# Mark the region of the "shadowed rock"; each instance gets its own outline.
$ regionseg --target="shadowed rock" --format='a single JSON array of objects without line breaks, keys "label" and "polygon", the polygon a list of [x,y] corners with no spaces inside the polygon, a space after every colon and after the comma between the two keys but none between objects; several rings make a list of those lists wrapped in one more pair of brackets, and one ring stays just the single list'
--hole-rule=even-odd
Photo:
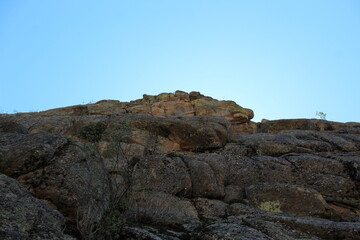
[{"label": "shadowed rock", "polygon": [[63,215],[57,211],[53,209],[46,203],[35,198],[23,188],[13,179],[0,173],[0,238],[4,240],[27,239],[75,239],[63,233],[65,226],[65,219]]},{"label": "shadowed rock", "polygon": [[250,203],[255,206],[260,210],[272,213],[280,213],[284,212],[299,216],[326,216],[328,208],[329,208],[321,195],[315,190],[294,185],[276,183],[264,183],[262,184],[252,185],[246,188],[246,195]]},{"label": "shadowed rock", "polygon": [[58,135],[46,133],[32,134],[0,133],[0,172],[16,178],[25,187],[35,196],[38,198],[46,200],[60,211],[66,216],[69,223],[67,231],[72,232],[77,231],[76,222],[78,217],[86,213],[91,213],[89,217],[98,222],[108,207],[109,199],[109,190],[107,174],[102,163],[95,153],[82,143],[69,141],[65,138]]}]

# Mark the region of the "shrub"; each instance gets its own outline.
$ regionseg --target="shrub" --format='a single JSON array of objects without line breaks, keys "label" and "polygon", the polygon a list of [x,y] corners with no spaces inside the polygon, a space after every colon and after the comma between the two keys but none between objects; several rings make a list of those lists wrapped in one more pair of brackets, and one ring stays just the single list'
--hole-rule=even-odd
[{"label": "shrub", "polygon": [[316,112],[316,115],[320,117],[321,118],[319,119],[326,120],[326,116],[327,114],[323,112]]},{"label": "shrub", "polygon": [[104,123],[98,122],[99,123],[95,123],[85,126],[81,129],[80,136],[82,138],[88,141],[93,143],[98,142],[101,140],[103,132],[106,130],[106,126]]},{"label": "shrub", "polygon": [[115,209],[116,208],[111,208],[113,209],[108,210],[102,219],[101,223],[99,227],[99,231],[97,233],[97,239],[115,240],[119,239],[123,239],[122,236],[122,230],[126,223],[126,219],[123,214],[123,209],[119,208]]}]

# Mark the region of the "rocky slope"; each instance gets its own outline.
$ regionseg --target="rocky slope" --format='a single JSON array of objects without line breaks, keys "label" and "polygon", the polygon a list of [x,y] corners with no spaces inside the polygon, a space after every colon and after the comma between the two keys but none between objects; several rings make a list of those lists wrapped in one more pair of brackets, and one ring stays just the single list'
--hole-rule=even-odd
[{"label": "rocky slope", "polygon": [[170,239],[195,239],[199,240],[244,239],[360,239],[360,123],[340,123],[314,119],[303,119],[251,122],[253,112],[230,101],[219,101],[195,92],[187,93],[178,91],[174,94],[166,93],[155,96],[144,95],[143,99],[127,103],[107,100],[92,104],[55,109],[37,113],[28,113],[0,116],[0,214],[0,238],[5,239]]}]

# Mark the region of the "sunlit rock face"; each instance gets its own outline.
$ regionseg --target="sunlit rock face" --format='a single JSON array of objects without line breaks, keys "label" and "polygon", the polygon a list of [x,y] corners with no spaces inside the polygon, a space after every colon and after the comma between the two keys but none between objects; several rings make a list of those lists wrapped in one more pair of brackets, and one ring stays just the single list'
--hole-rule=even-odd
[{"label": "sunlit rock face", "polygon": [[251,109],[244,108],[238,105],[233,101],[220,101],[207,96],[202,95],[200,92],[192,92],[188,93],[181,91],[177,91],[174,93],[162,93],[156,96],[144,95],[142,99],[129,102],[121,102],[114,100],[103,100],[93,104],[80,105],[50,110],[41,112],[41,115],[48,116],[71,116],[94,115],[118,115],[130,113],[150,115],[156,117],[172,117],[195,116],[216,116],[225,118],[231,121],[235,124],[248,122],[255,116]]},{"label": "sunlit rock face", "polygon": [[[177,92],[163,93],[155,96],[145,95],[142,99],[124,103],[114,100],[105,100],[92,104],[74,106],[35,113],[26,113],[0,116],[0,168],[3,197],[1,204],[0,238],[5,239],[17,239],[11,236],[25,236],[29,239],[45,238],[52,231],[51,239],[73,238],[84,239],[198,239],[202,240],[231,239],[360,239],[360,123],[341,123],[315,119],[287,119],[272,121],[264,120],[260,123],[252,122],[253,111],[242,107],[231,101],[219,101],[196,92]],[[52,225],[30,221],[24,225],[24,216],[34,220],[34,209],[47,219],[54,219]],[[20,192],[22,196],[28,196],[20,200],[8,192]],[[33,202],[47,203],[45,207],[36,203],[33,207],[29,207],[30,196]],[[11,208],[14,198],[22,211]],[[57,230],[65,224],[65,235]],[[42,230],[37,231],[28,230],[39,225]],[[10,218],[14,221],[4,225]],[[18,226],[25,226],[21,231]]]}]

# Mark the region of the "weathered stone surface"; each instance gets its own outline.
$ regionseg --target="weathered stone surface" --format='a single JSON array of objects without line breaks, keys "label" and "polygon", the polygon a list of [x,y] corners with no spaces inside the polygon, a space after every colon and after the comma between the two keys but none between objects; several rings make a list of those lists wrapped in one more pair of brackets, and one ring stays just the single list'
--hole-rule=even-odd
[{"label": "weathered stone surface", "polygon": [[140,226],[125,226],[122,233],[121,239],[136,239],[157,240],[179,240],[186,239],[190,236],[186,233],[182,232],[177,232],[173,230],[167,229],[162,229],[160,230],[153,227],[142,225],[144,226],[138,227]]},{"label": "weathered stone surface", "polygon": [[294,172],[293,165],[285,159],[266,156],[260,156],[248,157],[235,155],[231,155],[226,157],[224,161],[226,163],[227,169],[227,175],[225,181],[227,185],[233,185],[238,186],[238,190],[240,190],[242,195],[244,193],[245,187],[255,184],[265,182],[293,183],[297,177],[297,172]]},{"label": "weathered stone surface", "polygon": [[280,213],[284,212],[298,216],[324,216],[329,215],[327,211],[329,208],[321,195],[315,190],[295,185],[275,183],[265,183],[261,184],[253,185],[246,188],[246,195],[251,204],[263,211],[271,213]]},{"label": "weathered stone surface", "polygon": [[66,138],[53,134],[49,134],[45,133],[29,135],[28,134],[8,133],[0,133],[0,172],[12,177],[17,177],[53,163],[53,159],[56,152],[60,151],[68,142]]},{"label": "weathered stone surface", "polygon": [[202,198],[196,198],[192,201],[199,215],[202,219],[206,219],[220,217],[225,217],[228,204],[224,203],[223,201],[210,199]]},{"label": "weathered stone surface", "polygon": [[194,113],[193,105],[189,102],[168,101],[170,102],[157,102],[152,104],[151,107],[149,116],[150,115],[151,115],[155,117],[168,117],[189,116],[195,116],[195,111]]},{"label": "weathered stone surface", "polygon": [[342,155],[338,153],[326,153],[325,155],[321,154],[322,156],[310,154],[291,154],[280,157],[256,156],[257,157],[229,156],[225,159],[228,171],[225,183],[230,186],[225,188],[226,194],[224,200],[232,202],[231,198],[243,200],[244,189],[250,185],[267,182],[271,183],[290,183],[299,185],[317,190],[324,198],[327,201],[350,207],[359,208],[359,182],[353,180],[357,175],[356,168],[357,164],[358,154],[354,153],[341,157]]},{"label": "weathered stone surface", "polygon": [[207,99],[196,99],[191,102],[194,106],[195,116],[220,116],[232,121],[239,123],[243,123],[247,122],[255,116],[251,110],[242,108],[238,106],[235,102],[231,101],[210,101]]},{"label": "weathered stone surface", "polygon": [[325,153],[321,155],[323,157],[337,160],[343,164],[347,170],[347,172],[351,179],[355,180],[356,182],[360,182],[360,152],[356,152],[344,153],[338,152],[336,153]]},{"label": "weathered stone surface", "polygon": [[243,190],[244,190],[241,186],[233,185],[229,185],[225,186],[225,191],[224,202],[229,203],[238,202],[243,200],[244,196],[243,197],[244,193]]},{"label": "weathered stone surface", "polygon": [[262,211],[255,207],[241,203],[234,203],[230,205],[229,205],[227,209],[227,215],[232,216],[250,215],[257,214],[261,213]]},{"label": "weathered stone surface", "polygon": [[202,154],[204,155],[190,156],[184,156],[184,160],[189,169],[192,181],[192,196],[195,197],[218,198],[222,198],[225,194],[224,186],[225,182],[226,167],[222,160],[222,156],[218,155]]},{"label": "weathered stone surface", "polygon": [[293,130],[304,130],[327,131],[333,131],[338,130],[348,125],[354,125],[352,124],[346,124],[342,123],[316,119],[283,119],[279,120],[275,120],[271,121],[267,120],[263,120],[258,126],[258,132],[276,134],[282,131]]},{"label": "weathered stone surface", "polygon": [[40,115],[45,116],[71,116],[94,115],[113,115],[124,114],[126,111],[126,104],[120,102],[116,100],[103,100],[93,104],[92,103],[85,105],[79,105],[62,108],[53,109],[41,112]]},{"label": "weathered stone surface", "polygon": [[134,127],[144,130],[149,131],[150,133],[164,137],[171,141],[179,144],[181,150],[186,151],[203,151],[207,149],[219,148],[225,145],[228,139],[228,130],[224,124],[223,119],[212,117],[191,117],[178,119],[164,118],[159,118],[143,117],[141,120],[139,119],[132,123]]},{"label": "weathered stone surface", "polygon": [[77,218],[83,214],[90,212],[92,221],[99,221],[108,207],[109,201],[109,187],[107,173],[105,172],[103,164],[93,151],[86,146],[78,142],[69,141],[65,138],[54,134],[45,133],[33,134],[0,133],[1,152],[0,159],[0,171],[10,176],[14,177],[36,197],[47,201],[55,207],[65,215],[70,225],[67,230],[70,232],[76,231],[76,224]]},{"label": "weathered stone surface", "polygon": [[258,123],[257,123],[250,121],[249,122],[233,124],[232,132],[234,135],[251,134],[257,133]]},{"label": "weathered stone surface", "polygon": [[274,135],[268,134],[260,133],[246,136],[237,136],[236,141],[239,145],[244,146],[249,149],[249,153],[255,155],[280,156],[285,154],[297,152],[302,153],[307,153],[311,152],[315,150],[322,151],[330,151],[332,147],[331,145],[325,142],[319,140],[313,137],[309,134],[307,141],[296,138],[296,136],[289,134]]},{"label": "weathered stone surface", "polygon": [[43,116],[72,116],[95,115],[121,115],[126,113],[130,113],[151,115],[157,117],[171,117],[194,116],[218,116],[223,117],[236,123],[240,123],[247,122],[253,118],[254,114],[252,110],[241,107],[232,101],[219,101],[210,97],[206,97],[198,92],[194,92],[188,93],[180,91],[176,91],[175,94],[171,93],[162,93],[156,96],[144,95],[142,99],[125,103],[114,100],[106,100],[100,101],[94,104],[79,105],[63,108],[53,109],[39,113]]},{"label": "weathered stone surface", "polygon": [[[98,222],[109,205],[110,212],[124,210],[129,226],[119,226],[123,231],[122,238],[170,239],[174,240],[195,239],[305,239],[357,239],[360,214],[360,123],[339,123],[313,119],[300,119],[252,122],[253,111],[243,108],[231,101],[219,101],[196,92],[189,93],[178,91],[174,93],[163,93],[155,96],[145,95],[141,99],[127,103],[108,100],[90,104],[50,110],[44,112],[0,116],[0,171],[14,177],[38,198],[45,200],[67,218],[67,232],[74,232],[77,212],[90,223]],[[83,230],[93,231],[91,224]]]},{"label": "weathered stone surface", "polygon": [[132,200],[128,209],[125,213],[128,217],[140,222],[169,225],[184,225],[192,223],[198,226],[200,223],[198,218],[198,214],[193,204],[189,200],[182,198],[177,197],[171,194],[164,193],[160,192],[146,191],[142,191],[140,192],[134,192],[132,196]]},{"label": "weathered stone surface", "polygon": [[133,186],[137,191],[144,190],[160,191],[176,195],[177,196],[191,196],[192,188],[192,184],[191,177],[188,171],[187,167],[181,157],[168,157],[160,155],[155,155],[144,159],[138,164],[136,168],[133,176],[134,180]]},{"label": "weathered stone surface", "polygon": [[[223,147],[228,140],[230,132],[231,125],[229,121],[225,119],[217,117],[194,117],[172,118],[158,118],[150,116],[129,114],[122,116],[73,116],[29,118],[19,118],[17,121],[22,123],[29,128],[31,133],[50,132],[67,136],[85,142],[94,141],[107,142],[114,138],[114,135],[120,135],[117,141],[132,144],[137,144],[144,147],[144,152],[139,155],[143,156],[148,154],[163,153],[180,150],[197,152],[219,148]],[[92,130],[90,137],[85,131]]]},{"label": "weathered stone surface", "polygon": [[226,220],[218,221],[209,225],[205,228],[204,232],[199,234],[199,239],[204,240],[218,240],[222,239],[227,240],[248,240],[253,239],[266,240],[270,240],[272,239],[260,231],[250,227],[244,225],[242,219],[231,218]]},{"label": "weathered stone surface", "polygon": [[[348,151],[359,151],[358,139],[351,138],[351,135],[336,133],[322,132],[304,131],[294,130],[280,133],[276,135],[264,133],[260,133],[249,135],[243,135],[234,137],[232,141],[242,148],[248,149],[244,153],[251,155],[281,156],[290,153],[300,153],[323,152]],[[231,149],[228,149],[229,152],[236,150],[236,146],[232,144]]]},{"label": "weathered stone surface", "polygon": [[273,221],[266,219],[265,215],[253,215],[243,219],[244,225],[258,230],[265,234],[272,239],[291,240],[301,240],[299,239],[306,240],[320,240],[321,238],[311,235],[306,231],[302,231],[292,227],[288,226],[282,224],[277,221]]},{"label": "weathered stone surface", "polygon": [[65,224],[65,219],[63,215],[57,211],[53,209],[46,203],[35,198],[23,188],[13,179],[2,174],[0,174],[0,238],[5,240],[20,239],[75,239],[63,233],[63,231]]},{"label": "weathered stone surface", "polygon": [[116,100],[103,100],[99,101],[94,104],[87,104],[87,109],[90,115],[108,115],[112,116],[113,115],[118,115],[125,114],[126,112],[126,104]]},{"label": "weathered stone surface", "polygon": [[0,117],[0,132],[17,133],[21,133],[25,134],[28,133],[27,128],[24,126],[20,124],[15,121],[10,120],[6,121],[8,120],[6,118],[2,119]]},{"label": "weathered stone surface", "polygon": [[360,222],[360,210],[350,207],[345,207],[344,205],[334,202],[334,204],[328,203],[328,208],[329,206],[332,215],[331,218],[333,221],[348,222]]},{"label": "weathered stone surface", "polygon": [[336,159],[336,154],[331,154],[326,157],[323,157],[311,154],[294,154],[285,158],[292,163],[294,167],[300,174],[296,180],[297,184],[306,185],[320,192],[327,201],[340,203],[358,207],[360,203],[359,200],[360,195],[358,186],[358,182],[354,181],[349,173],[349,169],[346,164]]},{"label": "weathered stone surface", "polygon": [[324,219],[318,218],[313,218],[307,217],[297,218],[285,216],[274,216],[265,216],[264,219],[271,221],[275,221],[280,223],[288,227],[304,232],[308,233],[310,235],[319,237],[322,239],[336,240],[339,239],[351,239],[356,240],[360,239],[360,222],[353,223],[347,222],[335,222]]}]

